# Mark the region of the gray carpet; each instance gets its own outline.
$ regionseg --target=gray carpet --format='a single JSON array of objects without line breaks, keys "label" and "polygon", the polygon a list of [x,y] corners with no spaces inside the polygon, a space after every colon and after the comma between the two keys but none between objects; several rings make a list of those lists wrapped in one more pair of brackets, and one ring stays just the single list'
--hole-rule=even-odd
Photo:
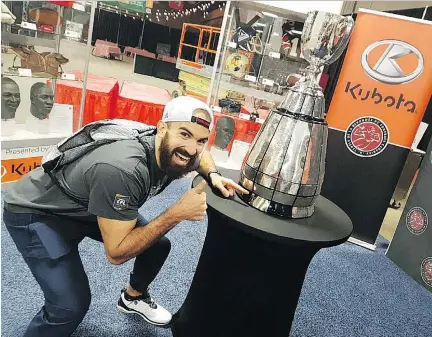
[{"label": "gray carpet", "polygon": [[[432,294],[419,285],[384,256],[386,242],[381,240],[375,253],[348,243],[334,248],[322,250],[315,256],[308,271],[292,330],[291,337],[347,337],[351,336],[396,337],[431,337]],[[139,336],[158,337],[172,336],[170,330],[153,327],[137,318],[118,313],[115,306],[121,288],[127,281],[132,262],[119,266],[113,266],[108,263],[101,243],[86,239],[80,246],[83,262],[89,277],[93,297],[90,311],[73,336],[100,337],[135,337]],[[27,324],[43,303],[42,294],[2,223],[1,233],[2,271],[1,331],[3,337],[17,337],[22,335]],[[180,224],[168,234],[172,244],[172,250],[167,262],[151,289],[153,296],[173,313],[180,307],[187,293],[205,236],[206,222],[186,222]],[[141,210],[149,221],[174,202],[189,187],[190,181],[186,179],[175,183]]]}]

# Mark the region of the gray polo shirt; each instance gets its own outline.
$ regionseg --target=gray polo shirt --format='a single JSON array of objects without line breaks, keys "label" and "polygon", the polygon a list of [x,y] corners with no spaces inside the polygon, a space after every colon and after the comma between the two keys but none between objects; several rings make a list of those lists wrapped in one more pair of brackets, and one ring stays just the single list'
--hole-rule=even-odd
[{"label": "gray polo shirt", "polygon": [[159,192],[161,188],[168,180],[167,176],[158,168],[155,155],[155,135],[142,138],[149,146],[149,158],[147,158],[145,149],[138,140],[122,140],[101,146],[61,169],[57,176],[63,186],[67,186],[70,191],[80,199],[88,200],[88,208],[73,201],[60,190],[41,167],[33,170],[16,182],[4,198],[5,206],[9,211],[17,213],[28,213],[51,214],[62,216],[75,217],[85,221],[97,221],[96,216],[118,220],[132,220],[138,217],[138,210],[149,197]]}]

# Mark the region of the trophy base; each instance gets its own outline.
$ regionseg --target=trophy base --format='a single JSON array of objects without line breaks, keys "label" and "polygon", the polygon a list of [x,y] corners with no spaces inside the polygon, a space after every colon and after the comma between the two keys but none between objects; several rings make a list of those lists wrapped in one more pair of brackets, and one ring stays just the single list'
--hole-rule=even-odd
[{"label": "trophy base", "polygon": [[252,192],[246,195],[239,193],[237,194],[240,199],[251,206],[263,212],[273,215],[281,217],[297,219],[306,218],[312,216],[314,212],[314,204],[307,206],[293,206],[281,204],[264,198]]}]

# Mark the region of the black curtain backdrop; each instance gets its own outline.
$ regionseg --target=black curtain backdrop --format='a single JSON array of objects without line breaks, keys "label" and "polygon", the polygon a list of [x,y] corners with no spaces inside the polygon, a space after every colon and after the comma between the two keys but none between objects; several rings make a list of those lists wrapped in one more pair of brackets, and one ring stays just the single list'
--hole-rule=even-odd
[{"label": "black curtain backdrop", "polygon": [[96,8],[95,14],[93,31],[92,38],[93,46],[98,39],[112,42],[117,43],[118,30],[120,21],[120,16],[119,14],[101,10]]},{"label": "black curtain backdrop", "polygon": [[[138,47],[143,25],[143,21],[129,17],[120,16],[119,14],[97,9],[96,9],[92,41],[93,46],[98,39],[117,43],[122,49],[127,46],[134,47]],[[145,23],[141,48],[156,54],[157,43],[170,44],[170,56],[177,57],[178,50],[181,34],[181,29],[175,29],[146,20]],[[185,36],[185,43],[196,44],[198,40],[198,33],[188,32]],[[194,60],[195,54],[195,50],[191,48],[184,48],[183,58],[189,60]]]}]

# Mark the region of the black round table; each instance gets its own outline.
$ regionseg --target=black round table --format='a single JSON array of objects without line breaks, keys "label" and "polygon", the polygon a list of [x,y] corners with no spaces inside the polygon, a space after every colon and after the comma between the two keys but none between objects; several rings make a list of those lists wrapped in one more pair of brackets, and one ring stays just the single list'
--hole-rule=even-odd
[{"label": "black round table", "polygon": [[[291,326],[307,269],[314,255],[322,248],[339,245],[348,239],[353,228],[350,218],[337,206],[322,196],[317,199],[313,216],[303,219],[290,219],[272,216],[251,207],[236,196],[229,199],[224,198],[208,186],[205,191],[207,195],[208,212],[208,227],[205,242],[189,292],[181,308],[174,316],[171,328],[174,337],[258,337],[289,336]],[[239,171],[219,169],[223,175],[238,182]],[[193,187],[203,179],[198,175],[193,182]]]}]

